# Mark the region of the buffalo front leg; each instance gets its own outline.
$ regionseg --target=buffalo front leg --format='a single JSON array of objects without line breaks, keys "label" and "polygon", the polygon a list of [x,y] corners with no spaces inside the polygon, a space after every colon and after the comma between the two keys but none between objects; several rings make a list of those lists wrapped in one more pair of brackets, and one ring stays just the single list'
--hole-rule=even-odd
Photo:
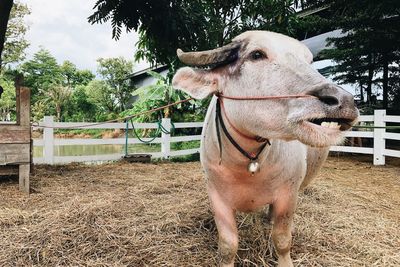
[{"label": "buffalo front leg", "polygon": [[209,193],[212,209],[213,209],[214,217],[218,232],[218,246],[219,266],[224,267],[234,267],[234,262],[235,257],[238,247],[238,234],[235,216],[235,211],[231,208],[222,200],[220,196],[215,190],[209,189]]},{"label": "buffalo front leg", "polygon": [[290,251],[292,240],[293,215],[296,206],[297,194],[290,194],[286,197],[278,200],[274,203],[273,218],[274,223],[272,231],[272,237],[273,241],[278,257],[278,267],[292,267],[293,265],[290,255]]}]

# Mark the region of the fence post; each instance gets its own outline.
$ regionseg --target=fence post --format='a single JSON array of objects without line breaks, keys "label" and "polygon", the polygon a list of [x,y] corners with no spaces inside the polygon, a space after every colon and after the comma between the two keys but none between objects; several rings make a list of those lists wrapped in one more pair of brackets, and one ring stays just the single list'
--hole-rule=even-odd
[{"label": "fence post", "polygon": [[[374,152],[373,157],[374,157],[373,162],[374,165],[385,165],[385,158],[384,154],[385,146],[385,141],[384,137],[385,129],[383,128],[374,128],[373,149]],[[385,127],[386,125],[384,118],[386,115],[386,110],[375,110],[374,113],[374,126],[379,127]]]},{"label": "fence post", "polygon": [[163,118],[162,121],[162,127],[163,127],[161,135],[161,150],[164,159],[168,159],[170,155],[170,139],[171,123],[171,119],[169,118]]},{"label": "fence post", "polygon": [[[44,145],[43,149],[44,157],[44,163],[49,164],[54,164],[54,129],[52,128],[44,128],[43,133],[43,141]],[[53,127],[54,125],[54,117],[52,116],[45,116],[44,119],[44,126],[48,126]]]}]

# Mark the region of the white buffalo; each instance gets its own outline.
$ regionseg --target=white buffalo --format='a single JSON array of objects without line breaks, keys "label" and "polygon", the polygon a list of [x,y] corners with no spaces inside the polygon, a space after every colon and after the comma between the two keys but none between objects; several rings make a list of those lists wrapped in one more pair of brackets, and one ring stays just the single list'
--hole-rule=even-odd
[{"label": "white buffalo", "polygon": [[277,33],[262,31],[248,31],[234,38],[231,43],[223,47],[208,51],[194,52],[183,52],[178,49],[178,56],[182,62],[195,68],[185,67],[178,70],[173,80],[173,85],[198,99],[214,95],[207,113],[202,135],[201,150],[201,161],[206,175],[208,192],[219,236],[220,266],[233,266],[238,246],[238,232],[235,217],[236,211],[252,212],[270,204],[270,217],[273,222],[272,237],[278,256],[278,267],[293,266],[290,254],[292,237],[291,232],[299,191],[313,179],[327,157],[329,146],[339,143],[343,138],[343,132],[354,124],[359,114],[354,104],[352,95],[326,79],[311,67],[312,55],[308,48],[297,40]]}]

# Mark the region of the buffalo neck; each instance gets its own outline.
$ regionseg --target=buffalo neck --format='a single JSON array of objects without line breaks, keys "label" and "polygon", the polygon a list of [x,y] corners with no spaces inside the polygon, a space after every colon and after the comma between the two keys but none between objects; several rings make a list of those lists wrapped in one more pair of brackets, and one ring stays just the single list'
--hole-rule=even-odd
[{"label": "buffalo neck", "polygon": [[242,162],[246,165],[253,161],[262,162],[267,153],[268,147],[270,145],[269,140],[263,138],[255,137],[253,138],[248,135],[244,134],[237,130],[237,127],[229,120],[229,116],[224,109],[222,99],[216,99],[215,116],[214,121],[216,130],[220,161],[221,165],[225,161],[233,161],[237,164]]}]

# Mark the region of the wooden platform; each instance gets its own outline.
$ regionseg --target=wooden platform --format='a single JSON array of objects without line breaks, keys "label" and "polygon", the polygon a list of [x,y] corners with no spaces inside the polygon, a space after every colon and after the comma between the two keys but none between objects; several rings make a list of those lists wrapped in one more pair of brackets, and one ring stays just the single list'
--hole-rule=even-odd
[{"label": "wooden platform", "polygon": [[129,154],[125,156],[124,155],[123,160],[124,160],[128,162],[138,162],[147,163],[151,162],[151,155],[149,154]]},{"label": "wooden platform", "polygon": [[29,186],[30,166],[32,157],[31,154],[31,138],[30,115],[30,91],[28,88],[20,86],[19,82],[16,82],[16,97],[17,119],[15,124],[0,124],[0,175],[19,175],[19,189],[27,193],[30,191]]}]

